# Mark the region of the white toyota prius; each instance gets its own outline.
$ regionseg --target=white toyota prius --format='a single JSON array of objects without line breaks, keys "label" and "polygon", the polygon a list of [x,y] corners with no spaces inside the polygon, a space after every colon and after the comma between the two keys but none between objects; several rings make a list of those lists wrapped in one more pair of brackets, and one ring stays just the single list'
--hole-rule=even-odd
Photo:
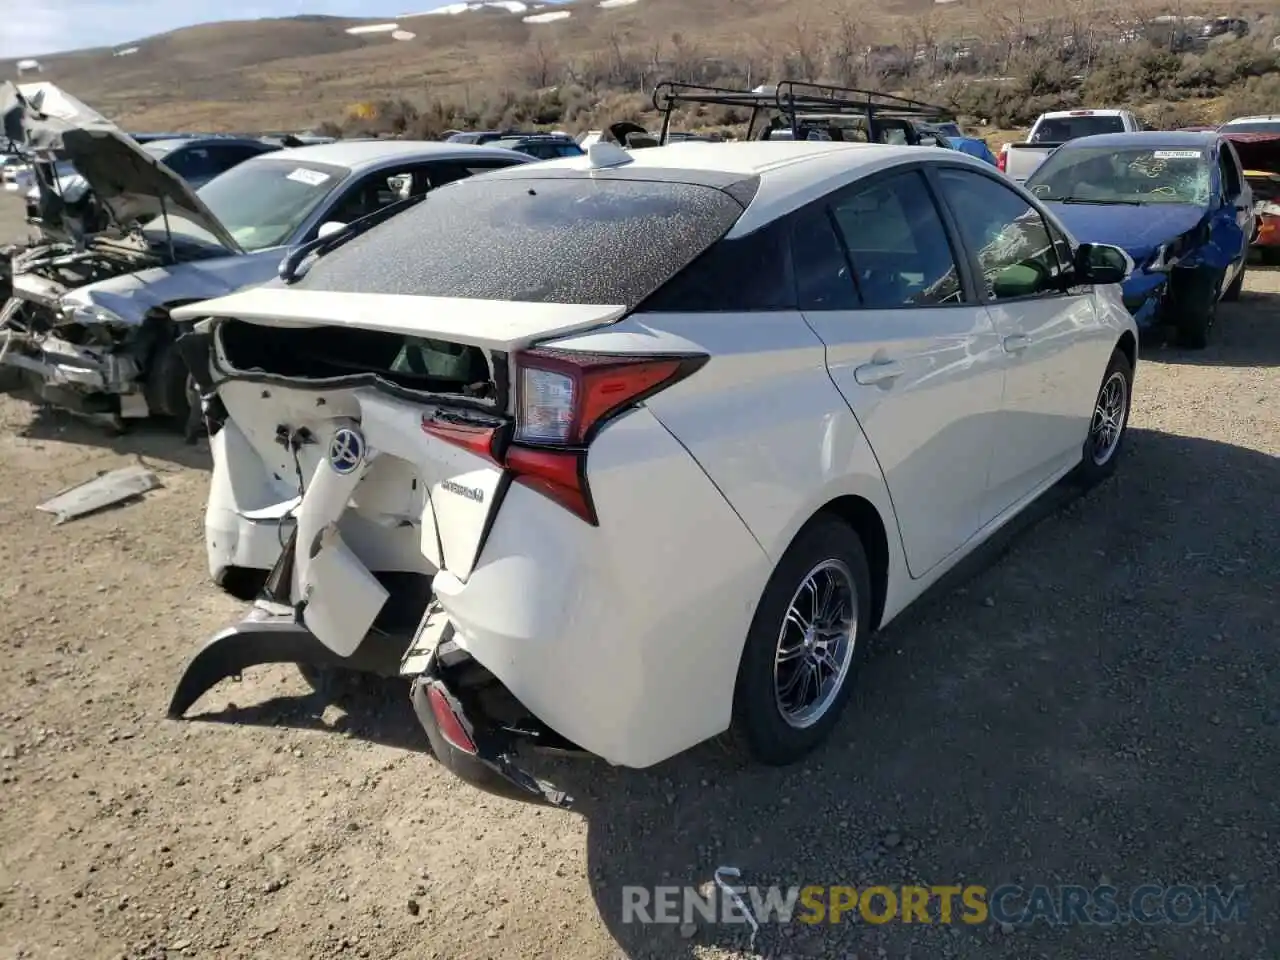
[{"label": "white toyota prius", "polygon": [[849,697],[866,641],[950,568],[1064,476],[1089,486],[1112,472],[1122,451],[1137,356],[1137,332],[1118,289],[1133,264],[1119,248],[1078,243],[1036,200],[981,161],[946,149],[834,143],[686,143],[634,152],[598,143],[585,156],[498,171],[441,188],[398,217],[282,263],[279,281],[174,312],[199,322],[186,351],[203,394],[216,463],[206,521],[213,576],[266,585],[249,619],[217,636],[191,663],[170,707],[180,717],[210,685],[252,663],[292,661],[404,674],[437,757],[453,771],[488,790],[560,804],[569,799],[515,763],[520,742],[579,749],[619,765],[645,768],[733,727],[758,760],[781,765],[802,757],[829,736]]}]

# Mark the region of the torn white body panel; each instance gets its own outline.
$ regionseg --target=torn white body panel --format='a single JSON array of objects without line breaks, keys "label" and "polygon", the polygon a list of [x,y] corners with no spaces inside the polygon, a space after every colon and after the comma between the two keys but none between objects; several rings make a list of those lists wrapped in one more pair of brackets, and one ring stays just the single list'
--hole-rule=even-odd
[{"label": "torn white body panel", "polygon": [[[474,567],[503,475],[502,468],[480,456],[434,437],[422,427],[436,412],[436,405],[386,396],[373,389],[314,391],[228,381],[218,391],[231,418],[213,438],[214,469],[206,517],[206,539],[211,573],[219,580],[228,568],[271,569],[296,525],[291,597],[303,603],[303,620],[321,642],[341,656],[350,656],[361,642],[389,596],[374,574],[402,572],[432,575],[444,563],[464,583]],[[449,508],[436,514],[431,505],[439,497]],[[282,428],[286,435],[307,441],[293,444],[279,440]],[[298,496],[299,477],[306,490]]]}]

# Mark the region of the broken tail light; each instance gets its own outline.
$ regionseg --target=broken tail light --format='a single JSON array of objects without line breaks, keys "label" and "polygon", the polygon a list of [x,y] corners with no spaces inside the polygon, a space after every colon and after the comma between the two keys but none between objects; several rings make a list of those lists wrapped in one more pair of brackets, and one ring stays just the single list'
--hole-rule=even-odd
[{"label": "broken tail light", "polygon": [[423,416],[422,430],[506,467],[514,481],[547,497],[593,526],[598,524],[585,475],[587,449],[594,436],[615,416],[689,376],[706,362],[706,355],[622,355],[536,349],[519,352],[515,357],[516,419],[514,438],[503,453],[496,448],[497,429]]},{"label": "broken tail light", "polygon": [[427,698],[441,735],[448,743],[456,749],[473,756],[478,753],[478,749],[460,714],[460,710],[455,707],[450,697],[438,682],[432,682],[427,691]]},{"label": "broken tail light", "polygon": [[587,449],[594,436],[615,416],[689,376],[707,361],[705,355],[622,355],[536,349],[517,354],[516,428],[514,440],[506,454],[506,466],[512,471],[513,481],[539,492],[592,525],[598,524],[585,475]]}]

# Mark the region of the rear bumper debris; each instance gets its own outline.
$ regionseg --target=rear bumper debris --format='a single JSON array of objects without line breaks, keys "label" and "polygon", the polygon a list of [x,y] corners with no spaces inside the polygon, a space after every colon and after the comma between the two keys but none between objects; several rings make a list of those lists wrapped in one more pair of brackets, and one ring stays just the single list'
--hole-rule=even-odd
[{"label": "rear bumper debris", "polygon": [[350,657],[339,656],[319,641],[299,620],[292,608],[272,609],[270,605],[258,606],[241,622],[216,634],[189,663],[178,683],[168,709],[169,718],[180,719],[209,690],[222,681],[238,675],[251,666],[273,663],[301,663],[342,668],[392,677],[396,675],[407,641],[405,637],[392,634],[370,633]]},{"label": "rear bumper debris", "polygon": [[572,806],[573,798],[522,769],[513,762],[516,737],[491,721],[474,701],[464,706],[465,695],[452,688],[441,675],[438,661],[433,657],[426,671],[413,680],[410,695],[415,714],[427,735],[436,757],[443,766],[462,780],[483,791],[506,798],[564,808]]}]

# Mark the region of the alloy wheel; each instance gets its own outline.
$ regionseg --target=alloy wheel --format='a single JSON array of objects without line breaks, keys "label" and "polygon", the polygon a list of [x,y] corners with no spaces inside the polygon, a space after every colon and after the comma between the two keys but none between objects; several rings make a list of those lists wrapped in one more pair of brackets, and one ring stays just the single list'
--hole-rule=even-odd
[{"label": "alloy wheel", "polygon": [[774,672],[775,703],[784,721],[793,728],[804,729],[818,723],[835,702],[850,670],[857,638],[858,597],[853,576],[848,566],[838,559],[827,559],[811,569],[795,592],[785,614],[776,645]]}]

